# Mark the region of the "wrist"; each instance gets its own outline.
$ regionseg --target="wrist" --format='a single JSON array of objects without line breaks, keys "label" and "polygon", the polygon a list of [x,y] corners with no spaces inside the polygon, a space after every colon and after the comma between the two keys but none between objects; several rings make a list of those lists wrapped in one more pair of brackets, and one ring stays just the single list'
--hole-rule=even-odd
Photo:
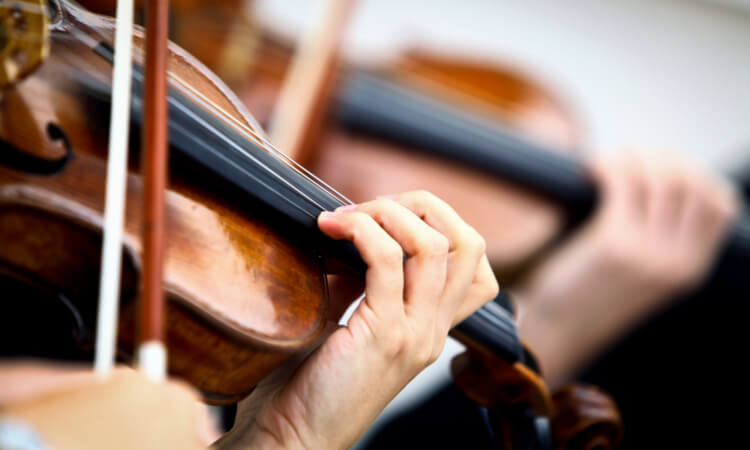
[{"label": "wrist", "polygon": [[244,450],[296,449],[331,448],[330,444],[317,443],[307,437],[303,438],[298,424],[293,424],[288,418],[276,416],[273,424],[265,424],[254,419],[245,423],[236,423],[234,427],[213,444],[212,448],[224,450],[233,450],[240,449]]}]

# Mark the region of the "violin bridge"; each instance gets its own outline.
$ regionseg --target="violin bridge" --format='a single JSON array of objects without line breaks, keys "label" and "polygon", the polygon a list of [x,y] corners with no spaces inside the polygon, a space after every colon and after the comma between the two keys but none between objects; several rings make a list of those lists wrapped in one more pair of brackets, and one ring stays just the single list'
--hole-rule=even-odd
[{"label": "violin bridge", "polygon": [[49,54],[50,41],[49,36],[49,20],[45,0],[8,0],[0,2],[0,89],[5,89],[11,86],[33,71]]}]

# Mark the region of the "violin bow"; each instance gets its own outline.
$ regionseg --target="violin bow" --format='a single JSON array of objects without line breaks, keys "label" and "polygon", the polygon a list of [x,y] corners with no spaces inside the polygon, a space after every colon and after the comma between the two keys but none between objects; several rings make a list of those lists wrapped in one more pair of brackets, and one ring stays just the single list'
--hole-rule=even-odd
[{"label": "violin bow", "polygon": [[330,98],[334,89],[340,61],[339,55],[340,45],[355,6],[355,0],[321,0],[318,14],[309,31],[302,37],[300,46],[288,71],[270,122],[270,137],[275,146],[287,156],[305,167],[310,161],[310,143],[315,142],[316,134],[319,130],[325,117],[325,110],[330,103]]},{"label": "violin bow", "polygon": [[[142,144],[144,195],[144,211],[142,228],[143,244],[143,282],[139,311],[138,347],[137,354],[139,368],[146,376],[155,381],[165,379],[167,362],[164,332],[163,256],[164,252],[165,197],[167,176],[167,81],[166,74],[168,23],[168,0],[154,0],[146,3],[147,15],[145,65],[144,112]],[[131,97],[133,9],[133,0],[119,0],[117,7],[111,115],[103,243],[95,360],[95,371],[101,375],[109,374],[114,366],[121,264],[123,223],[127,169],[127,154]]]},{"label": "violin bow", "polygon": [[112,371],[115,359],[116,337],[121,269],[123,223],[125,203],[125,193],[127,174],[127,155],[129,131],[132,64],[133,0],[118,0],[116,14],[115,48],[113,66],[112,96],[109,134],[102,250],[94,369],[101,376],[106,376]]}]

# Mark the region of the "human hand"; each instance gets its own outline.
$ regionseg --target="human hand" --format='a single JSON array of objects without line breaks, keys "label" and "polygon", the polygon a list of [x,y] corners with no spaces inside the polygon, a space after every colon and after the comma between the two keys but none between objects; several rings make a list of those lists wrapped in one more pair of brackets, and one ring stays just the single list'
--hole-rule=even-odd
[{"label": "human hand", "polygon": [[520,300],[519,332],[537,355],[550,386],[560,385],[617,338],[641,321],[666,306],[668,302],[698,285],[706,277],[729,227],[738,210],[738,203],[732,191],[726,184],[686,161],[664,157],[629,155],[595,161],[590,168],[600,187],[600,205],[587,224],[534,270],[516,292]]},{"label": "human hand", "polygon": [[0,378],[5,382],[11,381],[22,389],[11,389],[12,385],[4,383],[0,392],[9,391],[9,395],[3,395],[2,414],[13,419],[19,419],[32,426],[49,448],[62,449],[82,449],[123,448],[156,449],[172,448],[191,449],[206,448],[207,434],[213,431],[204,407],[197,403],[197,394],[185,385],[171,381],[154,383],[139,373],[127,368],[117,369],[108,378],[100,379],[91,371],[78,368],[26,363],[3,363],[0,367]]},{"label": "human hand", "polygon": [[485,255],[483,239],[444,202],[425,192],[411,192],[388,199],[384,198],[322,214],[318,221],[321,231],[332,238],[352,241],[367,265],[365,296],[344,328],[333,326],[331,335],[298,368],[290,364],[261,384],[240,406],[235,428],[216,445],[227,449],[238,445],[304,448],[347,448],[355,442],[394,396],[419,372],[437,358],[443,347],[449,330],[476,309],[496,296],[498,287]]}]

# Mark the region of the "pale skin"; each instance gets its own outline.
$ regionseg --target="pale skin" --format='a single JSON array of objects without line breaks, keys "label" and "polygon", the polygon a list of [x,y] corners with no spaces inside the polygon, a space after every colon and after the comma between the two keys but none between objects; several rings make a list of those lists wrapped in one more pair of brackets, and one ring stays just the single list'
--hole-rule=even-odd
[{"label": "pale skin", "polygon": [[74,367],[28,362],[5,363],[0,366],[0,411],[3,415],[31,425],[48,447],[58,449],[87,449],[130,448],[151,449],[164,448],[197,449],[204,448],[207,437],[215,433],[205,408],[197,402],[198,395],[185,384],[173,381],[155,383],[130,368],[120,368],[104,379],[78,366]]},{"label": "pale skin", "polygon": [[538,356],[547,380],[552,388],[564,383],[626,332],[703,281],[711,268],[729,227],[737,214],[739,205],[733,190],[726,184],[698,166],[680,158],[663,155],[633,153],[594,160],[589,167],[600,187],[600,206],[590,220],[560,248],[542,262],[516,291],[520,310],[519,333]]},{"label": "pale skin", "polygon": [[[318,221],[321,231],[332,238],[353,241],[368,267],[364,287],[365,296],[345,327],[336,327],[337,315],[331,316],[330,334],[317,349],[279,369],[265,380],[250,397],[240,403],[235,427],[214,445],[220,448],[348,448],[360,437],[386,405],[414,376],[437,358],[452,327],[498,294],[498,286],[485,254],[485,241],[446,204],[429,193],[419,191],[388,197],[322,214]],[[104,422],[113,404],[123,403],[124,412],[99,435],[112,441],[120,436],[135,448],[196,448],[202,445],[198,430],[204,428],[204,419],[195,412],[193,392],[171,383],[155,385],[135,374],[119,375],[107,382],[73,381],[62,389],[4,408],[10,416],[26,419],[56,448],[106,448],[100,440],[91,440],[75,423],[93,416]],[[55,424],[55,416],[72,411],[63,428]],[[357,283],[341,283],[349,286],[338,294],[345,295],[357,291]],[[332,308],[338,315],[344,309],[341,295]],[[116,427],[123,422],[131,423],[127,432]],[[135,400],[122,392],[136,395]],[[135,432],[142,428],[147,434]]]}]

